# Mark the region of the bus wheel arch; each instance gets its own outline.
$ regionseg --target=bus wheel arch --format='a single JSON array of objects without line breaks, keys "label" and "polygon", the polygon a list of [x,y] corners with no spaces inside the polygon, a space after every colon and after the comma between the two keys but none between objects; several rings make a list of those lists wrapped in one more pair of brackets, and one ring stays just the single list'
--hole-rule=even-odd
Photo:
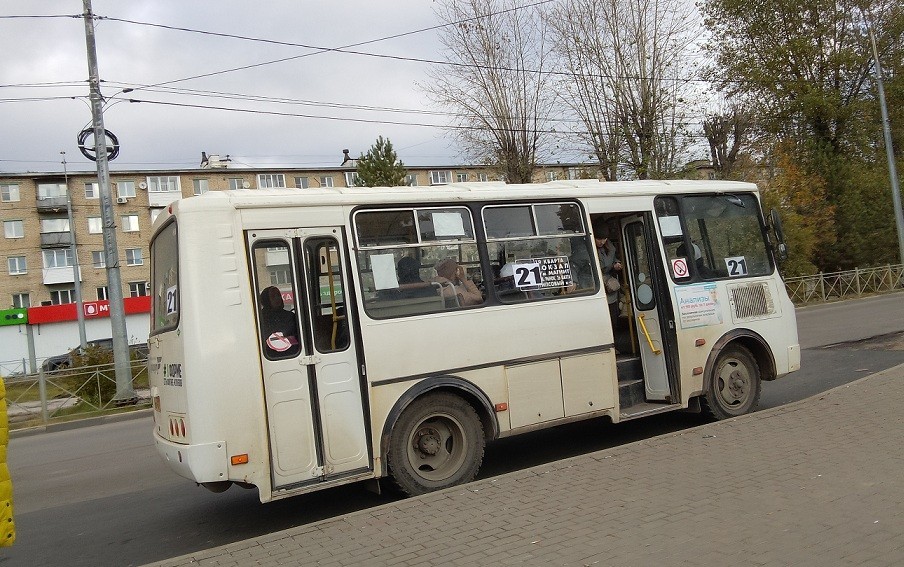
[{"label": "bus wheel arch", "polygon": [[736,329],[722,337],[713,348],[707,363],[704,381],[703,394],[700,398],[704,412],[714,419],[725,419],[748,413],[757,407],[761,393],[762,382],[766,380],[774,380],[776,375],[774,358],[766,342],[755,332],[744,329]]},{"label": "bus wheel arch", "polygon": [[[404,394],[389,413],[381,436],[382,476],[391,475],[401,490],[411,496],[467,482],[473,479],[481,463],[486,442],[498,437],[498,423],[485,394],[473,384],[454,377],[435,377],[421,382]],[[443,443],[443,448],[437,448],[437,443]]]}]

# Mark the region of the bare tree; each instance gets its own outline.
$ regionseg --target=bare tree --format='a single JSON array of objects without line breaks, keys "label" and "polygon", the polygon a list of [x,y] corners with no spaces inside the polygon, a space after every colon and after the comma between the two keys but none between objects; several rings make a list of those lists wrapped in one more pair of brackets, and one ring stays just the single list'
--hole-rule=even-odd
[{"label": "bare tree", "polygon": [[690,75],[689,51],[699,32],[691,4],[683,0],[568,0],[550,15],[549,22],[558,35],[558,51],[571,75],[562,89],[586,130],[582,135],[600,161],[606,180],[618,177],[618,164],[624,160],[635,176],[642,179],[667,177],[677,172],[686,150],[686,87],[682,79]]},{"label": "bare tree", "polygon": [[434,67],[431,71],[431,82],[424,86],[432,98],[455,116],[456,133],[473,160],[498,166],[509,183],[531,183],[537,162],[552,135],[548,126],[553,106],[553,98],[547,89],[549,47],[541,17],[535,7],[522,8],[516,0],[441,0],[436,11],[441,22],[455,23],[442,29],[441,38],[447,60],[453,64]]},{"label": "bare tree", "polygon": [[703,132],[708,142],[713,166],[720,179],[731,178],[741,151],[747,147],[751,141],[751,134],[754,124],[752,113],[739,103],[733,103],[726,110],[709,113],[703,120]]}]

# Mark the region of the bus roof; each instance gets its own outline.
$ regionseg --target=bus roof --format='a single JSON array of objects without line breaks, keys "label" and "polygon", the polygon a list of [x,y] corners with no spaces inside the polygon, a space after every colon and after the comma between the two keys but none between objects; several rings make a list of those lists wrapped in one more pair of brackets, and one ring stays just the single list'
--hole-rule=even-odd
[{"label": "bus roof", "polygon": [[751,183],[728,181],[694,180],[601,182],[597,180],[571,180],[532,184],[507,184],[503,182],[484,182],[458,183],[426,187],[385,187],[248,189],[209,192],[201,196],[179,201],[178,208],[205,208],[211,204],[209,199],[224,199],[235,209],[331,205],[346,206],[403,203],[420,203],[480,200],[489,201],[525,197],[547,199],[581,197],[633,197],[647,195],[664,195],[686,193],[724,193],[757,191],[756,185]]}]

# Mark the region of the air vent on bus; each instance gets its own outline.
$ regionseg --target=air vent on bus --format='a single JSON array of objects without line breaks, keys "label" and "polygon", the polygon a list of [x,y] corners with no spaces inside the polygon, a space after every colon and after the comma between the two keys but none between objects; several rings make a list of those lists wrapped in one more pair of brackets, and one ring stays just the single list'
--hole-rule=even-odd
[{"label": "air vent on bus", "polygon": [[767,282],[761,282],[729,287],[729,294],[730,302],[735,319],[745,319],[773,314],[775,312],[775,308]]}]

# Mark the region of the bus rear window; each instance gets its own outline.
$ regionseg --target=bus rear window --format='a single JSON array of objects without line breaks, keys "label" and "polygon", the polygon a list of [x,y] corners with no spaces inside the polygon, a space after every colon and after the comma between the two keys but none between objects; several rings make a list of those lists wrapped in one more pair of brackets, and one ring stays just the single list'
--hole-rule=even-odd
[{"label": "bus rear window", "polygon": [[151,330],[152,334],[175,328],[178,324],[179,316],[178,264],[177,227],[176,222],[172,221],[159,231],[152,241],[150,246],[152,299],[151,304]]}]

